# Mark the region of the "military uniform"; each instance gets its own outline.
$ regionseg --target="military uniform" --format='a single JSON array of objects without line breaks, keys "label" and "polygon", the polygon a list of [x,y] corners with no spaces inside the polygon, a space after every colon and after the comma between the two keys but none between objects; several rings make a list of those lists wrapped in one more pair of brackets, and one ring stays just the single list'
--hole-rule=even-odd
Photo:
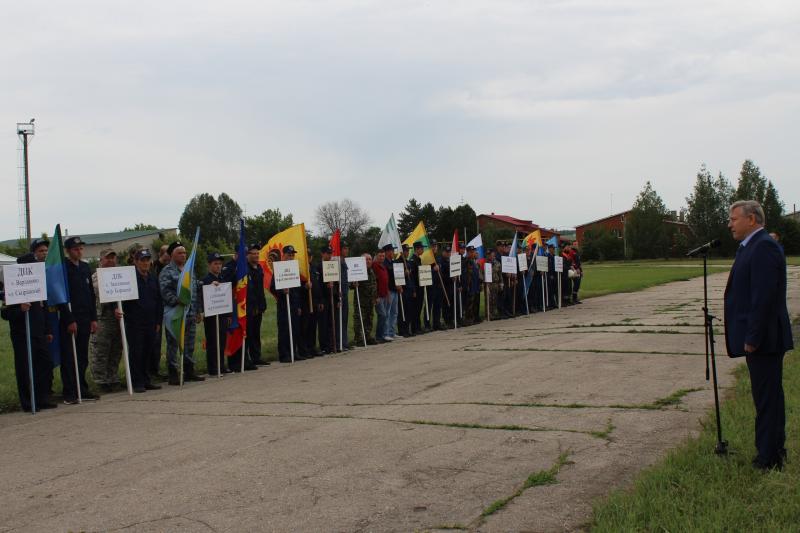
[{"label": "military uniform", "polygon": [[464,313],[463,324],[466,326],[472,325],[481,321],[480,314],[480,302],[481,282],[479,270],[479,266],[474,259],[467,257],[464,262],[463,282],[464,286],[463,292],[464,296]]},{"label": "military uniform", "polygon": [[[438,280],[438,275],[435,274],[434,285],[440,284],[441,298],[446,301],[440,302],[441,310],[441,315],[445,325],[438,322],[439,317],[435,314],[434,319],[434,327],[438,329],[446,329],[453,326],[453,311],[455,302],[453,288],[453,280],[450,276],[450,268],[449,257],[441,256],[437,259],[441,280]],[[450,252],[450,247],[448,246],[445,251]],[[446,294],[447,298],[443,298]]]},{"label": "military uniform", "polygon": [[[85,376],[88,365],[88,353],[91,323],[97,321],[96,299],[92,282],[92,271],[86,262],[80,261],[76,264],[67,258],[65,262],[68,289],[70,297],[70,304],[63,304],[59,306],[60,315],[61,373],[64,400],[69,403],[77,400],[79,386],[82,399],[90,400],[98,398],[89,389]],[[67,329],[72,322],[76,324],[77,330],[74,336],[78,367],[78,382],[76,376],[73,353],[72,335]],[[71,237],[65,240],[65,248],[82,246],[83,244],[79,237]]]},{"label": "military uniform", "polygon": [[[276,299],[277,305],[276,315],[278,334],[278,358],[280,362],[285,363],[291,362],[292,349],[294,348],[294,360],[301,360],[306,359],[298,351],[298,340],[300,333],[300,319],[302,315],[304,294],[305,290],[302,286],[288,289],[288,304],[285,290],[277,291],[275,283],[275,277],[273,276],[270,285],[270,291]],[[293,246],[288,245],[283,248],[283,254],[294,254],[295,250]],[[291,325],[287,314],[291,312]]]},{"label": "military uniform", "polygon": [[[153,353],[155,349],[155,337],[163,321],[163,308],[159,284],[154,274],[149,272],[143,275],[137,269],[136,276],[138,299],[123,302],[123,307],[126,330],[126,336],[129,348],[129,360],[132,386],[136,392],[144,392],[144,390],[161,388],[151,384],[148,368],[149,362],[153,360]],[[150,255],[149,250],[144,250],[135,253],[137,258],[145,257]]]},{"label": "military uniform", "polygon": [[[230,372],[225,370],[225,358],[224,353],[227,337],[227,328],[232,316],[231,312],[219,315],[203,318],[204,329],[206,340],[206,357],[208,374],[213,375]],[[214,283],[224,283],[226,282],[222,272],[217,276],[210,272],[201,281],[203,286],[210,285]],[[205,309],[203,292],[201,289],[198,293],[198,309]],[[218,346],[220,351],[219,355],[220,369],[217,368],[218,355]],[[212,255],[210,255],[208,260],[212,260]]]},{"label": "military uniform", "polygon": [[309,264],[309,280],[303,284],[304,293],[303,304],[303,311],[301,316],[300,335],[299,346],[300,344],[300,353],[306,357],[312,358],[320,353],[317,348],[317,309],[318,297],[315,293],[315,279],[321,278],[321,272],[318,272],[315,264]]},{"label": "military uniform", "polygon": [[502,293],[502,286],[503,280],[501,263],[496,259],[491,262],[492,274],[491,284],[489,288],[489,302],[491,317],[493,319],[505,318],[502,315],[500,306],[500,297]]},{"label": "military uniform", "polygon": [[[377,293],[376,279],[375,274],[372,268],[368,268],[368,281],[358,282],[357,287],[360,304],[361,319],[354,313],[355,344],[363,345],[366,332],[366,343],[370,345],[377,344],[372,332],[373,328],[373,318]],[[364,330],[361,329],[361,323],[362,319]]]},{"label": "military uniform", "polygon": [[[191,288],[191,300],[185,322],[183,360],[184,364],[184,380],[196,379],[194,371],[195,364],[194,353],[196,330],[196,320],[197,288],[194,284]],[[170,311],[175,309],[178,304],[178,284],[182,271],[172,260],[162,271],[159,277],[159,284],[161,296],[164,307],[164,313],[165,317],[170,315]],[[167,357],[170,383],[176,384],[179,376],[180,362],[178,358],[179,345],[177,339],[167,332],[166,336],[167,346]]]},{"label": "military uniform", "polygon": [[[11,340],[14,353],[14,367],[20,404],[24,411],[31,411],[31,404],[30,383],[28,365],[28,347],[26,323],[26,313],[29,321],[34,389],[34,398],[37,410],[46,408],[57,407],[49,401],[51,383],[52,363],[49,353],[47,336],[51,333],[47,319],[45,302],[32,302],[27,313],[23,312],[20,305],[3,306],[0,313],[3,319],[9,322]],[[19,257],[17,263],[31,263],[36,261],[32,253]]]},{"label": "military uniform", "polygon": [[337,309],[337,322],[341,323],[341,335],[340,343],[344,350],[349,350],[349,283],[347,282],[348,270],[346,262],[342,256],[340,266],[340,275],[341,281],[339,284],[340,291],[339,300],[340,305]]},{"label": "military uniform", "polygon": [[[115,315],[116,303],[107,303],[101,304],[98,299],[95,304],[98,311],[98,327],[96,333],[90,337],[90,363],[93,379],[102,389],[109,390],[114,386],[120,386],[119,371],[119,366],[122,356],[122,341],[119,321]],[[95,295],[98,291],[98,275],[95,271],[91,277]]]},{"label": "military uniform", "polygon": [[407,270],[406,277],[406,285],[403,292],[403,303],[405,307],[406,320],[403,324],[404,331],[403,335],[411,336],[421,333],[420,315],[421,307],[418,303],[421,289],[418,284],[418,270],[419,260],[414,256],[410,256],[406,261]]},{"label": "military uniform", "polygon": [[[336,329],[336,321],[332,315],[335,311],[338,300],[338,294],[336,290],[332,290],[323,280],[323,269],[322,260],[313,266],[312,281],[312,292],[316,309],[316,315],[317,336],[320,350],[322,354],[334,353],[337,349],[336,340],[338,333]],[[330,248],[327,248],[322,252],[329,253],[324,251]]]},{"label": "military uniform", "polygon": [[[245,363],[246,368],[253,365],[264,365],[269,364],[262,358],[261,330],[263,315],[267,308],[264,285],[264,273],[260,264],[253,265],[248,263],[248,275],[246,308],[247,318],[246,358]],[[250,245],[251,250],[254,245]]]}]

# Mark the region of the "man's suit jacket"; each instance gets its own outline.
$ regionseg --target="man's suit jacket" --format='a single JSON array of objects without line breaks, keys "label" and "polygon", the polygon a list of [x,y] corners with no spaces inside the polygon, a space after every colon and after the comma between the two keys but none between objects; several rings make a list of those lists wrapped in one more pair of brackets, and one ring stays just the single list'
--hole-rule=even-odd
[{"label": "man's suit jacket", "polygon": [[756,347],[754,354],[782,354],[793,348],[791,327],[786,303],[787,281],[785,256],[779,244],[773,240],[765,230],[758,230],[744,248],[740,246],[730,273],[725,293],[725,339],[729,357],[738,357],[748,355],[744,350],[745,343]]}]

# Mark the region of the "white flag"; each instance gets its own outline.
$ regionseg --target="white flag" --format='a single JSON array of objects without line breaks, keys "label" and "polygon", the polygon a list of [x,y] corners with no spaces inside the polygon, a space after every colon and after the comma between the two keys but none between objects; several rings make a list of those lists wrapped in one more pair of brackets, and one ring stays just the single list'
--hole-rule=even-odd
[{"label": "white flag", "polygon": [[394,247],[395,253],[399,253],[401,249],[401,241],[393,213],[385,226],[380,237],[378,245],[379,249],[384,247],[385,245],[390,244]]}]

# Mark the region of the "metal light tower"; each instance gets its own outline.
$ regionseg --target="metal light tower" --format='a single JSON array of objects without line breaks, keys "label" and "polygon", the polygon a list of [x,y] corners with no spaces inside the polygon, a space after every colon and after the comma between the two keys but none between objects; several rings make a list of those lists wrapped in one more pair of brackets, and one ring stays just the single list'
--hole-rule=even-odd
[{"label": "metal light tower", "polygon": [[17,123],[17,133],[22,142],[23,160],[23,180],[22,187],[24,190],[24,213],[20,214],[25,218],[25,236],[29,245],[31,241],[31,228],[30,205],[29,168],[28,150],[29,140],[34,134],[34,120],[33,118],[27,123]]}]

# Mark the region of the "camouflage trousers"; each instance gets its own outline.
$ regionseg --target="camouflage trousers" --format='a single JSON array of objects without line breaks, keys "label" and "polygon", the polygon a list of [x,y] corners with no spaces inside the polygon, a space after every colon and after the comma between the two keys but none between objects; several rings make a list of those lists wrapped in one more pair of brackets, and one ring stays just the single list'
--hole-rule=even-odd
[{"label": "camouflage trousers", "polygon": [[[374,298],[367,295],[360,295],[361,307],[361,314],[363,317],[364,331],[366,331],[366,339],[369,344],[375,341],[372,331],[373,325],[373,319],[375,303]],[[354,322],[355,344],[364,346],[364,338],[361,326],[361,322],[359,318],[357,305],[354,314]]]},{"label": "camouflage trousers", "polygon": [[[193,356],[195,344],[196,330],[196,321],[194,316],[188,316],[185,323],[185,332],[184,336],[185,340],[184,361],[184,365],[188,364],[193,366],[195,362]],[[180,362],[178,358],[179,347],[178,342],[169,332],[165,332],[168,367],[174,368],[176,371],[180,369]]]},{"label": "camouflage trousers", "polygon": [[119,366],[122,356],[122,345],[119,321],[114,318],[101,317],[98,321],[97,332],[91,337],[89,354],[91,371],[94,381],[99,385],[110,385],[120,383],[119,374]]}]

